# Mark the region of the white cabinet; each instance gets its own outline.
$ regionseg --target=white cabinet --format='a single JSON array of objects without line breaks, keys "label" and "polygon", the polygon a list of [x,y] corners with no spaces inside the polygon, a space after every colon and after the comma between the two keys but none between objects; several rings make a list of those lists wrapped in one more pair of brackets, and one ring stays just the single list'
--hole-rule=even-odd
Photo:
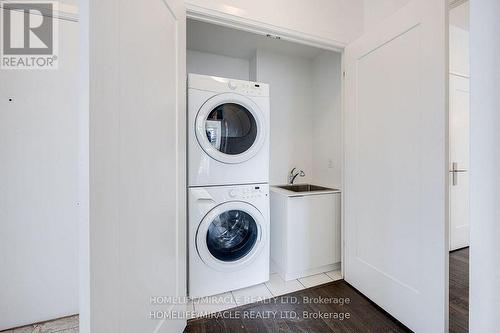
[{"label": "white cabinet", "polygon": [[303,195],[287,195],[287,191],[271,190],[271,259],[275,268],[284,280],[290,280],[340,268],[341,253],[340,240],[340,206],[341,194],[337,192],[330,192],[325,194]]}]

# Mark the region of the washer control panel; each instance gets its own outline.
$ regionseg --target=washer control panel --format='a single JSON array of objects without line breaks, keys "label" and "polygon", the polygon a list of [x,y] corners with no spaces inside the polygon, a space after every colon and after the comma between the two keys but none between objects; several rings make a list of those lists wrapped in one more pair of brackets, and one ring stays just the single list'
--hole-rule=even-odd
[{"label": "washer control panel", "polygon": [[260,198],[264,198],[269,196],[269,187],[266,183],[265,185],[249,185],[230,187],[227,193],[229,200],[248,200]]}]

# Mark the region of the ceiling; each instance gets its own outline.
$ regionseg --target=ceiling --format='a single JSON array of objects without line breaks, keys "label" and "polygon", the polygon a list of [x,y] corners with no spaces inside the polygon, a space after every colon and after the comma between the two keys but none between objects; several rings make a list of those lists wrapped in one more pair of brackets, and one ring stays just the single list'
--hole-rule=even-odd
[{"label": "ceiling", "polygon": [[315,58],[322,50],[318,48],[282,40],[279,40],[264,36],[199,21],[187,19],[187,48],[191,50],[213,53],[238,58],[248,59],[252,58],[255,54],[256,49],[260,48],[311,59]]}]

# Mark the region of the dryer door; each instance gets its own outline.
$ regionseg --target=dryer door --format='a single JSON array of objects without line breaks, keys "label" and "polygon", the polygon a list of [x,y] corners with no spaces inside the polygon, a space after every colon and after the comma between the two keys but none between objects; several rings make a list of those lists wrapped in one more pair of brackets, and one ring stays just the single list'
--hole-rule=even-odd
[{"label": "dryer door", "polygon": [[213,97],[203,104],[197,115],[195,123],[195,131],[198,142],[204,151],[211,157],[223,163],[241,163],[253,157],[261,148],[265,140],[267,131],[263,113],[252,100],[244,96],[233,93],[223,93]]},{"label": "dryer door", "polygon": [[259,253],[267,237],[263,232],[264,216],[253,206],[244,202],[229,202],[220,205],[214,208],[207,214],[199,225],[196,237],[196,247],[199,255],[204,263],[215,269],[224,271],[233,270],[237,270],[249,264]]}]

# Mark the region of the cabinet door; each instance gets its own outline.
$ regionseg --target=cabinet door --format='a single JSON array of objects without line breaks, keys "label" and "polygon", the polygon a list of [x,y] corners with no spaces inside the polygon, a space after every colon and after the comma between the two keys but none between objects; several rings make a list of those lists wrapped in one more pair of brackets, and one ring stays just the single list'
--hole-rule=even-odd
[{"label": "cabinet door", "polygon": [[328,194],[324,195],[313,195],[289,198],[289,206],[288,219],[290,223],[287,228],[287,243],[288,251],[287,272],[291,274],[309,271],[338,263],[340,260],[340,227],[339,218],[340,200],[338,194]]},{"label": "cabinet door", "polygon": [[415,332],[447,332],[447,264],[448,244],[446,231],[448,179],[447,93],[446,0],[413,0],[382,23],[348,46],[345,51],[346,67],[346,101],[345,230],[345,279],[374,302]]}]

